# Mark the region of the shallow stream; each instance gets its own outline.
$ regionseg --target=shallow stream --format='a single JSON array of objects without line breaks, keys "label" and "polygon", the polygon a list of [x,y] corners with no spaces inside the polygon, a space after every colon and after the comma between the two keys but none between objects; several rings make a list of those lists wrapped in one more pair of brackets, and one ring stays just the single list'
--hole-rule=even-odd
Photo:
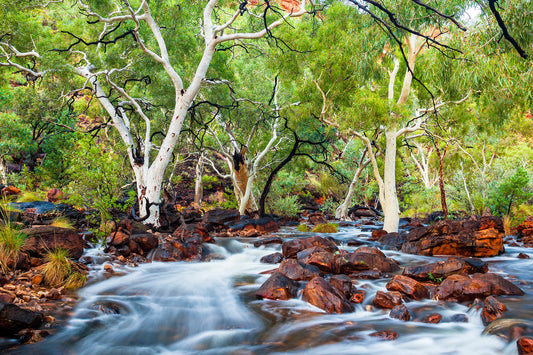
[{"label": "shallow stream", "polygon": [[[495,321],[486,331],[480,319],[480,308],[431,300],[407,303],[413,320],[406,322],[390,318],[387,310],[371,309],[370,305],[377,290],[384,290],[388,279],[358,281],[357,288],[366,290],[367,294],[364,303],[356,306],[354,313],[328,314],[299,299],[284,301],[257,300],[254,293],[269,276],[261,273],[278,266],[259,262],[261,257],[279,250],[280,246],[254,248],[250,243],[225,238],[209,248],[221,259],[202,263],[179,262],[146,264],[129,270],[125,275],[95,282],[79,291],[81,299],[72,317],[61,331],[42,342],[22,347],[18,350],[34,354],[243,354],[466,354],[517,354],[516,343],[505,340],[509,324],[520,324],[526,331],[526,335],[533,335],[533,259],[517,259],[518,252],[529,253],[529,249],[517,247],[506,247],[506,253],[499,257],[483,259],[489,262],[489,270],[508,278],[524,290],[526,295],[519,297],[498,297],[509,309],[504,320]],[[403,267],[434,262],[442,258],[425,257],[386,250],[386,255],[399,261]],[[354,227],[345,227],[332,236],[341,242],[357,238],[366,244],[369,233]],[[380,330],[392,330],[400,335],[396,340],[386,341],[369,335]],[[424,315],[439,312],[444,317],[439,324],[429,324],[419,321]],[[287,227],[277,235],[285,238],[309,236]],[[464,322],[451,321],[458,315],[466,315],[468,320]],[[354,250],[343,243],[340,248]],[[94,274],[99,276],[99,269],[95,268]]]}]

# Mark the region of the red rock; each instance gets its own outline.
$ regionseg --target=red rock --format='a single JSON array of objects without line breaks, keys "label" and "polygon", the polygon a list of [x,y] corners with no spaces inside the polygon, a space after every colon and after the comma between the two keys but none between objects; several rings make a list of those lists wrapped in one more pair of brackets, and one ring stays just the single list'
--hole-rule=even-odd
[{"label": "red rock", "polygon": [[463,301],[471,301],[477,298],[484,298],[492,294],[492,286],[490,282],[480,279],[471,279],[470,277],[462,275],[451,275],[443,281],[436,291],[436,297],[440,300],[446,300],[462,302]]},{"label": "red rock", "polygon": [[282,9],[286,11],[291,13],[295,13],[299,11],[300,9],[300,1],[298,0],[280,0],[279,2]]},{"label": "red rock", "polygon": [[298,260],[304,264],[313,265],[317,267],[322,271],[328,273],[335,271],[335,255],[330,252],[318,247],[314,247],[309,249],[309,253],[305,254],[305,256],[301,257],[305,251],[298,253]]},{"label": "red rock", "polygon": [[519,253],[517,257],[521,259],[528,259],[531,257],[527,254],[523,253]]},{"label": "red rock", "polygon": [[377,291],[376,295],[373,301],[373,305],[379,308],[387,309],[391,309],[401,304],[402,302],[402,295],[398,292],[389,292]]},{"label": "red rock", "polygon": [[283,258],[283,256],[281,253],[277,252],[275,253],[266,255],[261,258],[260,261],[262,263],[272,264],[276,264],[282,262]]},{"label": "red rock", "polygon": [[46,298],[50,300],[57,300],[61,299],[62,295],[60,291],[58,289],[54,288],[50,289],[45,295]]},{"label": "red rock", "polygon": [[383,277],[382,273],[378,270],[365,270],[367,271],[363,271],[356,273],[350,274],[350,277],[356,279],[361,279],[374,280],[379,279]]},{"label": "red rock", "polygon": [[17,195],[21,193],[21,190],[18,188],[14,186],[9,186],[2,188],[0,191],[0,195],[5,196]]},{"label": "red rock", "polygon": [[523,223],[519,224],[516,228],[517,232],[517,236],[518,240],[520,240],[524,238],[528,238],[533,236],[533,216],[530,216],[526,218],[526,219]]},{"label": "red rock", "polygon": [[379,240],[382,236],[386,235],[387,233],[385,230],[381,229],[375,229],[377,230],[373,230],[370,239],[371,241],[375,241]]},{"label": "red rock", "polygon": [[49,226],[35,226],[31,228],[20,230],[29,237],[26,240],[25,248],[30,255],[37,256],[42,258],[45,257],[48,251],[58,248],[63,248],[68,250],[70,258],[77,259],[81,257],[83,253],[83,240],[79,234],[75,230],[47,225]]},{"label": "red rock", "polygon": [[483,280],[488,282],[491,286],[491,294],[495,296],[504,295],[524,295],[524,291],[522,290],[511,282],[498,275],[491,273],[485,274],[476,274],[471,277],[474,279]]},{"label": "red rock", "polygon": [[114,270],[112,266],[108,264],[105,264],[104,266],[104,270],[109,273],[114,273]]},{"label": "red rock", "polygon": [[380,256],[386,258],[386,255],[380,250],[374,247],[364,246],[362,246],[358,248],[352,253],[356,254],[361,253],[375,254]]},{"label": "red rock", "polygon": [[343,293],[348,300],[351,296],[353,291],[353,287],[352,280],[346,275],[341,275],[334,275],[330,277],[329,282],[329,283]]},{"label": "red rock", "polygon": [[258,247],[266,245],[275,244],[282,244],[283,242],[283,240],[279,237],[272,237],[270,238],[260,239],[256,241],[253,243],[254,247]]},{"label": "red rock", "polygon": [[355,290],[353,293],[351,299],[350,297],[350,301],[357,304],[361,304],[364,300],[366,296],[366,291],[362,290]]},{"label": "red rock", "polygon": [[383,331],[379,331],[369,334],[369,336],[376,337],[383,340],[394,340],[398,338],[398,333],[394,331],[390,330],[381,330]]},{"label": "red rock", "polygon": [[497,319],[502,317],[504,312],[507,311],[507,307],[501,302],[492,296],[490,296],[485,299],[483,307],[481,314],[481,318],[484,325],[486,326],[490,323]]},{"label": "red rock", "polygon": [[320,276],[320,272],[319,268],[313,265],[309,265],[301,264],[297,260],[293,259],[285,259],[281,264],[278,271],[287,277],[293,280],[298,281],[309,281],[315,277]]},{"label": "red rock", "polygon": [[204,217],[206,222],[211,224],[220,226],[224,226],[227,222],[236,221],[240,219],[240,214],[238,210],[232,209],[226,209],[216,208],[206,212]]},{"label": "red rock", "polygon": [[404,304],[400,304],[400,305],[394,307],[391,311],[389,315],[392,318],[398,319],[404,321],[409,321],[411,317],[409,312],[407,308]]},{"label": "red rock", "polygon": [[348,302],[343,293],[338,290],[321,277],[314,277],[306,286],[303,292],[303,300],[310,303],[315,306],[324,310],[329,313],[338,313],[353,312],[353,305]]},{"label": "red rock", "polygon": [[468,219],[456,221],[447,220],[440,221],[428,227],[416,228],[412,229],[409,233],[406,240],[401,249],[403,252],[430,256],[435,255],[449,255],[482,257],[495,256],[500,254],[504,251],[503,240],[503,224],[500,218],[491,216],[476,217]]},{"label": "red rock", "polygon": [[15,297],[12,295],[8,293],[0,293],[0,304],[5,303],[9,303],[13,302],[13,301]]},{"label": "red rock", "polygon": [[533,354],[533,338],[531,337],[521,337],[517,340],[517,344],[518,354],[520,355]]},{"label": "red rock", "polygon": [[48,190],[46,196],[46,200],[53,203],[56,203],[67,198],[66,194],[62,191],[61,190],[56,188],[51,188],[53,189]]},{"label": "red rock", "polygon": [[148,233],[144,234],[137,234],[131,235],[130,239],[139,246],[139,247],[142,251],[147,252],[151,251],[153,249],[157,248],[159,242],[157,237],[155,235]]},{"label": "red rock", "polygon": [[427,323],[435,324],[440,322],[442,319],[442,315],[441,315],[437,313],[431,313],[433,314],[429,314],[423,317],[422,322]]},{"label": "red rock", "polygon": [[41,274],[36,274],[38,275],[34,275],[31,279],[31,283],[34,285],[40,285],[42,283],[43,277]]},{"label": "red rock", "polygon": [[462,314],[461,313],[453,315],[450,319],[453,322],[460,322],[464,323],[468,322],[468,316],[466,314]]},{"label": "red rock", "polygon": [[333,252],[337,251],[338,249],[335,243],[328,239],[317,236],[311,236],[313,237],[300,238],[296,238],[292,240],[284,242],[282,246],[282,251],[283,255],[287,258],[294,258],[299,252],[312,247],[317,246],[322,248],[328,251]]},{"label": "red rock", "polygon": [[417,281],[406,276],[400,275],[395,275],[386,285],[387,290],[392,291],[398,291],[416,300],[420,300],[422,299],[429,298],[429,293],[427,289],[424,285]]},{"label": "red rock", "polygon": [[274,272],[261,286],[256,293],[256,297],[260,299],[287,300],[292,298],[296,295],[298,288],[298,284],[284,275],[279,272]]},{"label": "red rock", "polygon": [[319,212],[317,212],[310,215],[308,220],[310,224],[316,225],[321,224],[326,224],[327,222],[327,221],[323,214]]},{"label": "red rock", "polygon": [[337,272],[348,274],[359,271],[376,269],[382,272],[393,272],[399,270],[398,264],[395,260],[373,253],[358,252],[358,253],[341,254],[336,256],[336,264]]},{"label": "red rock", "polygon": [[130,238],[130,234],[120,230],[116,232],[112,234],[112,235],[108,241],[108,245],[119,246],[129,244]]}]

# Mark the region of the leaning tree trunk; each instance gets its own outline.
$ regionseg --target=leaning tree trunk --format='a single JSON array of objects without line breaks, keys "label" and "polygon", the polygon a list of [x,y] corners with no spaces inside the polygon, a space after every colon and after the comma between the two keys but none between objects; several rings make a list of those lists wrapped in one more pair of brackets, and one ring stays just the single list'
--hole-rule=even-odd
[{"label": "leaning tree trunk", "polygon": [[370,160],[366,160],[365,162],[359,164],[359,165],[349,187],[347,194],[343,203],[336,208],[335,215],[336,219],[342,220],[347,218],[347,213],[351,205],[356,186],[360,176],[364,169],[370,162]]},{"label": "leaning tree trunk", "polygon": [[384,202],[383,200],[382,205],[384,216],[384,225],[383,229],[388,232],[398,232],[400,211],[399,210],[399,206],[396,189],[395,169],[397,144],[396,139],[396,131],[395,126],[385,132],[386,138],[386,146],[384,167],[383,192]]},{"label": "leaning tree trunk", "polygon": [[247,162],[245,158],[246,146],[239,152],[235,152],[233,155],[233,172],[236,184],[235,193],[239,206],[239,210],[241,214],[245,214],[247,212],[257,211],[257,205],[254,197],[250,190],[251,190],[253,182],[251,178]]}]

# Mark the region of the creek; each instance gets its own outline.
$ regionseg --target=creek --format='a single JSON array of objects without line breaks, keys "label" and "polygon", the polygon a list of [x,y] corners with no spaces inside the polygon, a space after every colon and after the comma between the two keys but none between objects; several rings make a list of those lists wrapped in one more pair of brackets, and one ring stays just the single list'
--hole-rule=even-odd
[{"label": "creek", "polygon": [[[517,259],[518,252],[528,253],[529,249],[518,247],[506,247],[506,252],[498,257],[483,259],[489,263],[489,271],[507,277],[527,293],[520,297],[498,297],[509,309],[504,320],[498,320],[486,329],[480,319],[480,308],[454,303],[429,300],[406,303],[415,321],[404,322],[389,317],[389,311],[369,307],[377,290],[384,290],[388,279],[370,280],[358,280],[356,287],[367,291],[365,301],[351,313],[339,314],[328,314],[298,298],[287,301],[257,300],[254,293],[269,276],[261,273],[278,266],[258,262],[261,257],[279,250],[280,245],[256,248],[249,242],[254,240],[219,239],[216,245],[209,245],[210,251],[218,257],[210,262],[181,262],[144,264],[130,269],[122,276],[103,279],[100,265],[93,268],[93,282],[79,291],[80,301],[70,319],[61,331],[41,342],[21,347],[19,351],[36,354],[138,354],[382,354],[517,354],[515,341],[506,341],[508,324],[518,324],[531,333],[533,326],[533,272],[533,259]],[[341,242],[340,249],[355,250],[342,242],[356,238],[366,244],[374,245],[367,240],[370,234],[354,227],[344,227],[332,237]],[[426,257],[385,250],[386,255],[399,261],[402,267],[434,262],[445,258]],[[398,333],[398,338],[389,342],[369,335],[379,330],[391,330]],[[287,226],[277,235],[283,238],[310,236]],[[439,324],[430,324],[419,321],[425,315],[436,312],[444,316]],[[467,322],[451,321],[456,315],[467,316]]]}]

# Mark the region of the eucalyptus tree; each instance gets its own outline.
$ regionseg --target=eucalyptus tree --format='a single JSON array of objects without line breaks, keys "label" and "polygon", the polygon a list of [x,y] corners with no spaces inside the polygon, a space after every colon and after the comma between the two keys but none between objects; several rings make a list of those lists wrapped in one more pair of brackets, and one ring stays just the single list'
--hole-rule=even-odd
[{"label": "eucalyptus tree", "polygon": [[[310,6],[306,0],[291,2],[283,8],[268,2],[254,6],[227,1],[210,0],[204,3],[195,3],[185,6],[173,1],[158,2],[138,1],[79,1],[74,2],[79,12],[75,12],[66,1],[48,1],[44,13],[54,23],[49,32],[56,35],[56,42],[46,48],[40,47],[44,40],[27,33],[19,37],[25,30],[19,25],[17,31],[1,34],[2,66],[9,66],[34,79],[47,75],[58,67],[46,68],[45,63],[39,63],[42,51],[52,49],[62,61],[61,68],[82,78],[80,91],[90,88],[110,119],[109,124],[115,127],[126,146],[128,158],[136,180],[140,216],[146,224],[158,225],[161,189],[164,173],[170,160],[188,111],[209,77],[209,70],[213,63],[223,64],[228,58],[227,49],[233,46],[245,46],[251,41],[267,36],[273,37],[273,29],[289,22],[290,18],[299,17],[305,14]],[[17,16],[29,16],[38,13],[34,5],[14,4],[2,0],[2,4],[14,18],[2,21],[13,26]],[[159,141],[153,140],[156,127],[163,135],[157,135]],[[61,14],[70,16],[59,23]],[[39,64],[28,67],[28,60]],[[64,31],[56,34],[58,25]],[[168,107],[157,107],[164,102]]]}]

